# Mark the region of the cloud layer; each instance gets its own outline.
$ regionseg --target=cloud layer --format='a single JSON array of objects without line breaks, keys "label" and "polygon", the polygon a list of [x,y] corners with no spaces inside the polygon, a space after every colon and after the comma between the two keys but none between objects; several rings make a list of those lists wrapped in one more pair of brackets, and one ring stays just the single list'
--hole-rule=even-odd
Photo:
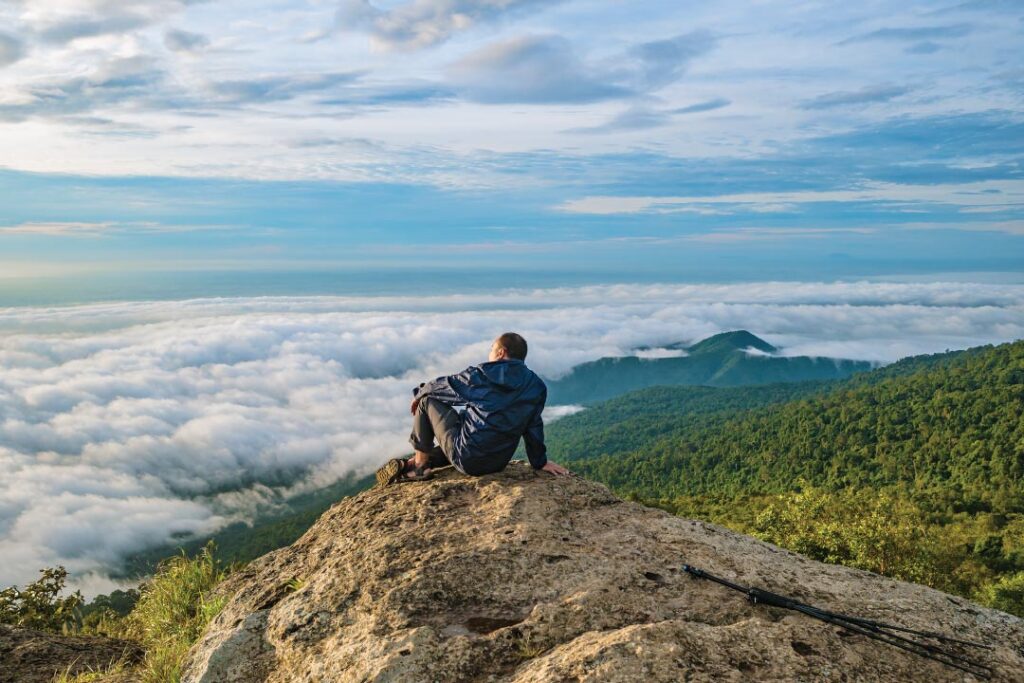
[{"label": "cloud layer", "polygon": [[[541,150],[577,155],[648,148],[700,164],[706,156],[748,158],[805,138],[874,125],[897,113],[917,117],[1019,110],[1020,79],[1012,67],[1021,10],[1020,3],[950,4],[939,17],[896,2],[850,4],[824,15],[815,5],[757,6],[736,0],[702,4],[656,3],[638,13],[619,3],[542,0],[350,0],[308,3],[297,0],[23,0],[0,5],[0,155],[21,170],[83,173],[352,179],[350,159],[331,164],[294,139],[354,137],[409,150],[427,141],[436,159],[473,149],[518,153]],[[373,160],[390,168],[407,164],[380,148]],[[500,162],[511,173],[522,172],[513,154]],[[34,153],[56,143],[61,154]],[[437,181],[416,169],[425,184]],[[462,184],[478,175],[465,170]]]},{"label": "cloud layer", "polygon": [[406,451],[408,392],[416,383],[484,359],[490,339],[507,328],[521,331],[531,342],[530,366],[553,377],[584,361],[678,341],[694,341],[726,329],[747,328],[793,354],[816,354],[890,361],[905,355],[1024,338],[1024,285],[862,283],[761,283],[746,285],[600,286],[417,298],[414,310],[403,298],[259,298],[101,304],[77,307],[0,309],[0,505],[0,585],[30,580],[41,567],[62,563],[79,576],[113,567],[126,554],[167,541],[174,534],[205,534],[275,503],[281,493],[323,486],[348,473],[366,474],[384,459]]}]

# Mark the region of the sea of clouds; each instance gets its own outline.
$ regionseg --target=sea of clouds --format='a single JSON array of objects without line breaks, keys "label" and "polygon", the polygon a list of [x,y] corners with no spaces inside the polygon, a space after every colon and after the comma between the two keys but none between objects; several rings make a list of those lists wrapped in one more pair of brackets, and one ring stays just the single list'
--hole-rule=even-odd
[{"label": "sea of clouds", "polygon": [[[888,362],[909,355],[1024,338],[1024,284],[850,282],[846,283],[760,283],[721,285],[624,285],[505,291],[482,295],[390,297],[274,297],[96,304],[68,307],[0,309],[0,586],[31,581],[42,567],[64,564],[87,590],[110,587],[101,577],[126,556],[183,534],[207,534],[233,521],[249,519],[284,495],[319,488],[349,473],[367,474],[386,459],[408,451],[410,389],[417,383],[485,360],[491,339],[507,329],[521,332],[530,342],[529,365],[543,375],[554,378],[581,362],[742,328],[750,330],[791,355],[818,355]],[[548,418],[572,412],[569,407],[550,407]]]}]

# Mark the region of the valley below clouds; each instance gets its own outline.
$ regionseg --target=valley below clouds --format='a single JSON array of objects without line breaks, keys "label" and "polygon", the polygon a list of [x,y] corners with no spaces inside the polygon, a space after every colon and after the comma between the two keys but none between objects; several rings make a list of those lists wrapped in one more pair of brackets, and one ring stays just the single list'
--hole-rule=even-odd
[{"label": "valley below clouds", "polygon": [[[782,349],[782,354],[828,356],[890,362],[904,356],[1024,338],[1024,285],[963,283],[808,282],[713,285],[618,285],[499,291],[491,294],[405,297],[262,297],[0,309],[0,587],[34,580],[40,568],[62,564],[85,584],[102,585],[101,578],[131,554],[189,535],[203,535],[271,508],[285,496],[326,486],[349,474],[366,475],[387,458],[407,453],[410,391],[417,383],[485,360],[491,339],[508,329],[520,332],[530,341],[529,365],[545,377],[557,377],[581,362],[682,341],[693,342],[722,331],[745,328]],[[572,411],[552,406],[549,418]]]}]

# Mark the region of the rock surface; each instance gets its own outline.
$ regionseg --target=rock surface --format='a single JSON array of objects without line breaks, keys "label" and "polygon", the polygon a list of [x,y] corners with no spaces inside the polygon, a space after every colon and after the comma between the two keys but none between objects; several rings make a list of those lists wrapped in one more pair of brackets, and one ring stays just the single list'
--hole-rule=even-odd
[{"label": "rock surface", "polygon": [[983,655],[998,681],[1024,681],[1024,621],[940,592],[851,569],[821,564],[714,525],[684,519],[615,498],[603,486],[577,478],[555,478],[514,462],[504,473],[473,479],[449,472],[432,480],[368,491],[334,505],[296,544],[261,557],[219,588],[233,597],[189,655],[183,678],[188,683],[332,681],[386,682],[679,681],[971,681],[970,675],[794,613],[749,604],[741,593],[685,576],[680,567],[686,562],[734,581],[786,594],[823,608],[984,641],[996,647]]},{"label": "rock surface", "polygon": [[139,661],[143,655],[141,648],[127,641],[95,637],[66,636],[27,629],[15,628],[0,623],[0,683],[50,683],[57,673],[69,672],[73,674],[100,670],[123,658],[129,662]]}]

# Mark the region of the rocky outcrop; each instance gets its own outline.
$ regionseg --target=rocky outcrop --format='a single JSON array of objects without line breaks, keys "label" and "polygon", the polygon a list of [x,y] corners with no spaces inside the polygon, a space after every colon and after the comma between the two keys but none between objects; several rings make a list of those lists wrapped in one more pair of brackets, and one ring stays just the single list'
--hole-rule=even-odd
[{"label": "rocky outcrop", "polygon": [[143,652],[139,646],[127,641],[95,637],[69,636],[13,627],[0,624],[0,683],[50,683],[56,674],[68,673],[73,674],[102,670],[119,661],[134,663],[142,658]]},{"label": "rocky outcrop", "polygon": [[600,485],[577,478],[555,478],[514,462],[504,473],[475,479],[449,472],[431,481],[371,490],[335,504],[296,544],[261,557],[219,588],[231,598],[188,657],[183,680],[192,683],[328,681],[480,681],[793,681],[973,681],[972,676],[794,613],[749,604],[740,593],[688,577],[680,568],[685,562],[730,579],[782,593],[828,609],[984,641],[996,648],[983,654],[999,681],[1021,681],[1024,670],[1024,621],[930,589],[847,568],[822,564],[724,529],[619,500]]}]

